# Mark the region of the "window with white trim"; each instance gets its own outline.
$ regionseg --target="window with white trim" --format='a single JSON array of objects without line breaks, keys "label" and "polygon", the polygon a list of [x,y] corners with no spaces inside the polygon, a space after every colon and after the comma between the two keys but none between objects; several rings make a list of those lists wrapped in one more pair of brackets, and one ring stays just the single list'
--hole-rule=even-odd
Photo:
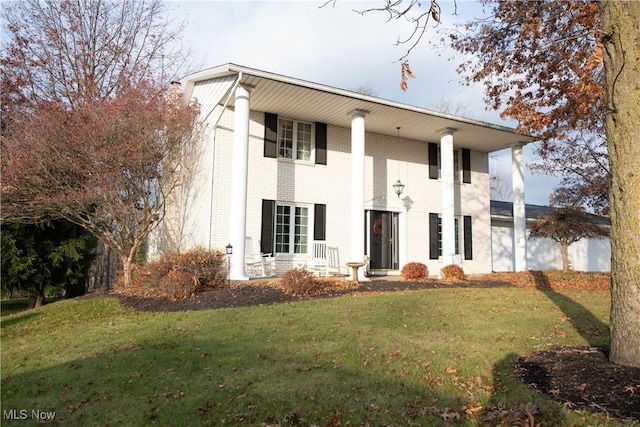
[{"label": "window with white trim", "polygon": [[311,161],[314,141],[313,123],[311,123],[279,118],[278,121],[278,157],[283,158],[297,160]]},{"label": "window with white trim", "polygon": [[293,254],[307,253],[309,230],[309,208],[305,206],[287,205],[276,205],[276,211],[275,252]]},{"label": "window with white trim", "polygon": [[[454,179],[455,181],[459,181],[460,161],[460,155],[458,149],[454,149],[453,152]],[[442,147],[438,146],[437,154],[437,158],[438,178],[441,179],[441,168],[442,164],[441,155],[441,148]]]},{"label": "window with white trim", "polygon": [[[460,220],[457,216],[454,220],[455,249],[455,255],[460,255]],[[438,256],[442,256],[442,220],[441,215],[438,215],[437,228],[438,250]]]}]

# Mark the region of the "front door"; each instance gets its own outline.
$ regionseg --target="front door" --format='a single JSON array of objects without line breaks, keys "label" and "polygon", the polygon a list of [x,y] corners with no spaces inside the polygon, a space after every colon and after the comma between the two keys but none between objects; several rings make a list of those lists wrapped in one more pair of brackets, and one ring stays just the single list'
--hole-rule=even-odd
[{"label": "front door", "polygon": [[368,211],[366,221],[368,232],[364,234],[369,242],[364,243],[370,257],[370,269],[375,270],[383,270],[398,269],[398,213],[383,211]]}]

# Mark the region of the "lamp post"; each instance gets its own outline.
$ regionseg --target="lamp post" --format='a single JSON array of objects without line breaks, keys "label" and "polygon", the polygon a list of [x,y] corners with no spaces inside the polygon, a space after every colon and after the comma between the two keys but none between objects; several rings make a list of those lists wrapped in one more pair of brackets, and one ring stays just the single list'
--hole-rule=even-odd
[{"label": "lamp post", "polygon": [[225,247],[228,260],[228,287],[230,287],[230,274],[231,260],[231,256],[233,253],[233,247],[230,243]]}]

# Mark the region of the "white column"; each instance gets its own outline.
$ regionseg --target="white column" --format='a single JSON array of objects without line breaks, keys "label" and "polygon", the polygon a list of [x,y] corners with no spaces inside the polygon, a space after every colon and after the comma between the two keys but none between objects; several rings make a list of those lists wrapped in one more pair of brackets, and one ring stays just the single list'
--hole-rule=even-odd
[{"label": "white column", "polygon": [[[356,110],[350,113],[352,117],[351,128],[351,239],[351,249],[349,262],[359,262],[364,261],[365,251],[364,245],[365,219],[364,201],[365,187],[365,117],[368,112],[361,110]],[[358,280],[367,280],[364,275],[364,268],[358,269]]]},{"label": "white column", "polygon": [[518,272],[527,270],[526,224],[524,188],[524,174],[523,147],[522,143],[511,146],[512,156],[513,213],[514,227],[513,251],[514,253],[514,271]]},{"label": "white column", "polygon": [[440,142],[441,158],[441,204],[442,244],[442,256],[441,261],[444,266],[453,264],[453,258],[455,254],[455,219],[454,188],[454,159],[453,134],[455,129],[448,128],[442,133]]},{"label": "white column", "polygon": [[250,86],[238,85],[235,91],[235,103],[234,126],[232,153],[230,229],[230,242],[233,247],[233,252],[231,259],[230,276],[231,280],[248,280],[245,270],[244,260],[245,252],[247,201],[248,159],[250,112]]}]

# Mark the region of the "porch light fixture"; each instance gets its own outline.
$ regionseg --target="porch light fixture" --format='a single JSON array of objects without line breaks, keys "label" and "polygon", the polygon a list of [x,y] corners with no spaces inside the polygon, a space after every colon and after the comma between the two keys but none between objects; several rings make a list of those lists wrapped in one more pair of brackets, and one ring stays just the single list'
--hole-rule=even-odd
[{"label": "porch light fixture", "polygon": [[230,289],[230,277],[231,273],[230,269],[231,265],[231,259],[230,255],[234,254],[233,253],[233,247],[230,243],[224,248],[226,249],[226,253],[228,256],[228,286]]},{"label": "porch light fixture", "polygon": [[399,177],[399,162],[400,164],[399,155],[399,150],[400,146],[399,137],[400,128],[398,125],[397,130],[397,144],[398,156],[397,160],[398,168],[398,178],[396,182],[393,186],[395,192],[398,198],[399,198],[402,193],[405,186],[400,180]]},{"label": "porch light fixture", "polygon": [[394,190],[398,197],[399,198],[402,193],[405,186],[402,182],[398,179],[394,185],[393,186]]}]

